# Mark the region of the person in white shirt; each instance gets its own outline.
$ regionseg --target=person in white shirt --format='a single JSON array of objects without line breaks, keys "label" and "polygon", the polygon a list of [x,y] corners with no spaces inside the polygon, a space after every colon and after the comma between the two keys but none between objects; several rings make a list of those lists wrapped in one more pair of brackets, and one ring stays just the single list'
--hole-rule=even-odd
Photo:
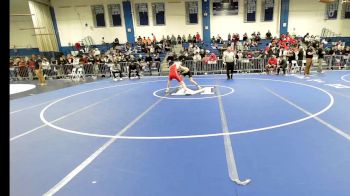
[{"label": "person in white shirt", "polygon": [[226,65],[227,69],[226,67],[227,73],[226,71],[227,76],[227,80],[232,79],[233,71],[234,68],[235,54],[232,48],[231,49],[230,47],[226,49],[228,50],[224,52],[223,57],[223,61],[224,65]]},{"label": "person in white shirt", "polygon": [[194,62],[198,62],[201,61],[201,57],[199,53],[198,52],[194,54],[196,55],[193,56],[193,60]]}]

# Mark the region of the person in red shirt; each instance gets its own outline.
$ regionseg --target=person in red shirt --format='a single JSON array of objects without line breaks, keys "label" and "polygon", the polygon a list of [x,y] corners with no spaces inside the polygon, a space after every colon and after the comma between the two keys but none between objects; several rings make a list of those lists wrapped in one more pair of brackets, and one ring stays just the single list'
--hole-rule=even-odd
[{"label": "person in red shirt", "polygon": [[169,92],[170,87],[171,83],[171,80],[175,79],[179,82],[180,86],[184,89],[185,93],[189,90],[188,89],[181,76],[178,72],[179,67],[181,66],[181,62],[173,62],[171,66],[170,64],[169,70],[169,74],[168,78],[167,87],[165,93],[168,94]]},{"label": "person in red shirt", "polygon": [[266,72],[268,75],[270,71],[275,71],[277,67],[277,63],[278,61],[275,55],[271,55],[273,56],[270,58],[269,57],[268,63],[265,67]]},{"label": "person in red shirt", "polygon": [[196,43],[201,42],[201,38],[198,32],[197,31],[196,38],[196,42],[198,42]]}]

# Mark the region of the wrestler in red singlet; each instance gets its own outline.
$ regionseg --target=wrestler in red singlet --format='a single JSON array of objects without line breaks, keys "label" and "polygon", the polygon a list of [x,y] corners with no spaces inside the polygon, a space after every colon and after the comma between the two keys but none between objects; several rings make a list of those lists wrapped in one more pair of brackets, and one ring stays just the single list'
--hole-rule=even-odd
[{"label": "wrestler in red singlet", "polygon": [[175,79],[179,82],[181,82],[183,79],[182,78],[178,73],[176,64],[175,63],[173,64],[169,67],[169,80]]}]

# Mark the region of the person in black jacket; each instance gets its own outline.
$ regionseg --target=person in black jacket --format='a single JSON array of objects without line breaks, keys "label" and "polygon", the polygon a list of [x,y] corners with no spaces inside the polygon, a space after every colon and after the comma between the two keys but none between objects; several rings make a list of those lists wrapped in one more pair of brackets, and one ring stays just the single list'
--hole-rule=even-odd
[{"label": "person in black jacket", "polygon": [[305,77],[308,77],[310,75],[310,71],[312,64],[312,59],[315,52],[313,47],[310,45],[309,45],[307,50],[306,51],[306,64],[304,72]]},{"label": "person in black jacket", "polygon": [[137,75],[139,80],[140,78],[140,73],[139,75],[141,68],[141,66],[140,61],[138,61],[133,58],[131,58],[129,62],[129,79],[131,79],[131,73],[134,69],[136,72],[136,77]]},{"label": "person in black jacket", "polygon": [[287,62],[281,55],[279,58],[279,62],[277,68],[277,74],[278,76],[281,68],[283,72],[283,76],[284,75],[286,74]]},{"label": "person in black jacket", "polygon": [[323,48],[323,44],[320,44],[318,50],[317,49],[318,59],[318,67],[317,71],[318,73],[322,73],[322,65],[325,53],[325,52]]},{"label": "person in black jacket", "polygon": [[145,58],[146,65],[147,65],[149,69],[150,75],[152,75],[152,71],[151,68],[153,61],[153,60],[149,53],[148,53]]}]

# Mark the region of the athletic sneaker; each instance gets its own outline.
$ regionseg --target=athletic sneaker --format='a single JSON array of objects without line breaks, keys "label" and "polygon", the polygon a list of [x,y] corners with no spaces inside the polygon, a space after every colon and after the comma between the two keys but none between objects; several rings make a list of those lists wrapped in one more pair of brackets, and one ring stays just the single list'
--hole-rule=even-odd
[{"label": "athletic sneaker", "polygon": [[202,87],[198,85],[198,90],[202,89]]},{"label": "athletic sneaker", "polygon": [[118,79],[116,78],[114,78],[113,81],[118,81]]},{"label": "athletic sneaker", "polygon": [[123,80],[121,77],[120,80]]}]

